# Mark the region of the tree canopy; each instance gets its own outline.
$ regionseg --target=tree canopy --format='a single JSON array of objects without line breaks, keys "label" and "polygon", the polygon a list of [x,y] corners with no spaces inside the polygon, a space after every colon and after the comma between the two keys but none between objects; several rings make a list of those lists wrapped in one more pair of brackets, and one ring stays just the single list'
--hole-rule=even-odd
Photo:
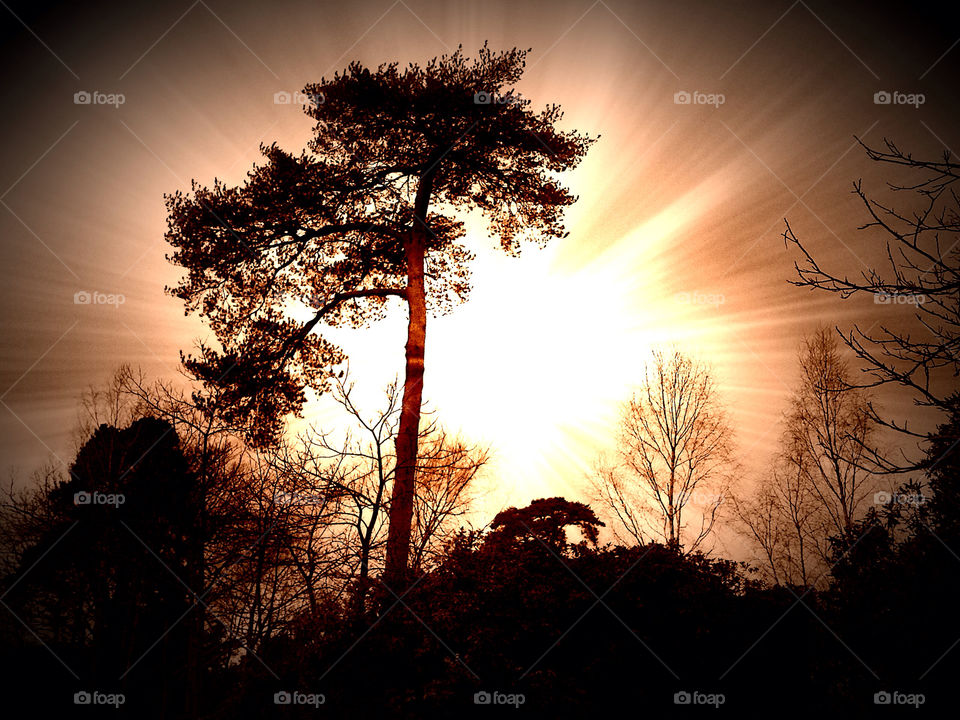
[{"label": "tree canopy", "polygon": [[[265,441],[275,438],[282,417],[303,407],[305,387],[323,390],[332,370],[345,358],[343,352],[319,332],[322,324],[360,326],[383,315],[388,297],[408,298],[406,247],[415,228],[423,233],[426,300],[435,311],[445,310],[468,295],[470,250],[462,243],[466,227],[457,210],[479,209],[503,251],[516,254],[524,237],[539,243],[564,235],[562,210],[576,199],[559,182],[555,175],[580,163],[591,141],[584,134],[555,128],[563,115],[556,104],[534,113],[531,102],[510,90],[524,71],[526,50],[495,53],[485,46],[472,62],[460,50],[418,66],[382,65],[374,71],[354,62],[343,72],[304,88],[316,102],[304,109],[316,122],[308,147],[297,155],[272,144],[262,147],[263,159],[236,188],[216,179],[211,187],[194,182],[190,193],[176,192],[167,197],[169,257],[187,273],[172,293],[205,319],[219,344],[201,343],[198,356],[184,356],[185,366],[207,385],[222,387],[235,417],[253,423],[255,436]],[[302,324],[291,318],[291,307],[309,307],[313,318]]]}]

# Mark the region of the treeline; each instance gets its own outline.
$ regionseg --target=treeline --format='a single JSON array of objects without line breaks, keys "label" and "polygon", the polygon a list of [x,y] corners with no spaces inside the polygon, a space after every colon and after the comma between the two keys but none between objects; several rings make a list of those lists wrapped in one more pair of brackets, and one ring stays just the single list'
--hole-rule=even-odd
[{"label": "treeline", "polygon": [[[382,570],[385,529],[396,465],[393,446],[398,412],[396,389],[388,388],[384,409],[371,418],[363,417],[352,401],[352,386],[339,380],[334,395],[358,427],[335,443],[331,435],[311,430],[296,440],[255,449],[210,406],[160,383],[149,386],[129,369],[121,369],[110,388],[85,395],[80,449],[66,474],[49,467],[25,487],[9,484],[2,505],[4,600],[12,614],[3,620],[8,653],[47,651],[82,687],[141,699],[164,716],[195,715],[202,680],[212,668],[236,667],[253,661],[273,643],[331,624],[354,628],[376,610],[370,586]],[[432,422],[422,429],[411,567],[419,574],[434,566],[470,502],[472,479],[487,460],[487,450],[468,446]]]},{"label": "treeline", "polygon": [[[782,420],[780,451],[756,484],[743,484],[728,420],[707,365],[678,351],[655,353],[638,391],[624,404],[616,457],[602,460],[593,478],[594,505],[553,497],[502,511],[481,531],[462,527],[490,452],[451,435],[436,421],[425,422],[420,435],[409,586],[384,583],[385,538],[396,463],[397,387],[387,387],[381,409],[369,416],[357,406],[350,378],[336,378],[332,392],[351,428],[336,434],[309,427],[297,437],[257,446],[211,402],[121,368],[109,387],[84,394],[77,455],[66,473],[48,467],[26,487],[8,486],[1,506],[4,656],[22,711],[117,713],[134,717],[298,717],[321,711],[335,717],[447,717],[452,712],[481,717],[497,704],[536,718],[614,711],[628,701],[658,713],[705,705],[739,714],[791,702],[787,714],[835,711],[866,713],[879,703],[950,706],[950,679],[960,663],[951,653],[950,638],[960,638],[955,547],[960,546],[960,484],[957,473],[960,418],[956,408],[927,440],[925,455],[905,483],[891,487],[876,464],[866,470],[878,426],[869,393],[855,384],[835,336],[821,328],[800,345],[798,381]],[[736,531],[755,555],[748,563],[715,558],[709,544],[718,526]]]},{"label": "treeline", "polygon": [[[873,710],[877,693],[922,694],[924,707],[952,705],[952,679],[960,660],[948,652],[960,629],[954,608],[960,585],[952,549],[960,539],[960,488],[957,481],[958,416],[931,437],[925,487],[901,487],[901,494],[925,493],[925,503],[873,506],[845,532],[830,535],[828,582],[811,584],[762,582],[749,567],[663,542],[600,544],[602,523],[589,506],[557,497],[502,511],[484,531],[459,530],[456,515],[464,505],[443,492],[469,492],[470,480],[483,457],[433,433],[424,440],[443,461],[423,469],[423,482],[439,489],[418,499],[418,562],[411,587],[398,592],[378,581],[383,567],[382,522],[375,517],[381,470],[389,481],[390,459],[379,465],[376,440],[340,447],[337,455],[252,452],[181,398],[150,396],[126,373],[120,387],[141,403],[111,403],[115,422],[95,425],[64,479],[48,472],[35,489],[8,494],[4,504],[3,634],[6,675],[20,712],[102,713],[121,702],[116,713],[133,717],[375,717],[448,717],[454,712],[483,718],[496,703],[527,716],[560,717],[614,711],[628,701],[650,712],[675,712],[686,699],[740,714],[790,704],[778,714]],[[389,504],[389,487],[378,501]]]}]

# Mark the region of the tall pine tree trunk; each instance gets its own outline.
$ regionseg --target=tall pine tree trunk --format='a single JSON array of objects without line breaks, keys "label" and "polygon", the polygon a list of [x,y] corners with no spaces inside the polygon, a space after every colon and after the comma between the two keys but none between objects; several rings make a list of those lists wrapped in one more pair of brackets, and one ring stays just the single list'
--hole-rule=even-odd
[{"label": "tall pine tree trunk", "polygon": [[407,579],[416,473],[424,371],[425,332],[427,319],[424,268],[426,229],[416,228],[411,232],[406,251],[408,280],[407,295],[409,315],[404,386],[400,421],[396,442],[396,468],[390,510],[384,580],[390,589],[400,592]]}]

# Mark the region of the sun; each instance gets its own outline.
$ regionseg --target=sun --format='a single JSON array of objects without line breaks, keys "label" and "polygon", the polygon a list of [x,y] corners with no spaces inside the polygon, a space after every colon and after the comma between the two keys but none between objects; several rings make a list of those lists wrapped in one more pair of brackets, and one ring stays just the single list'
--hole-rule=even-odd
[{"label": "sun", "polygon": [[[427,410],[448,429],[493,450],[491,507],[549,495],[581,493],[580,481],[591,471],[599,453],[610,449],[620,408],[638,381],[652,348],[670,343],[715,344],[716,325],[696,321],[703,309],[679,302],[672,281],[672,246],[708,208],[711,194],[697,188],[623,236],[608,243],[585,263],[576,259],[584,241],[574,233],[542,249],[527,246],[518,258],[505,255],[488,240],[483,227],[469,228],[465,241],[477,255],[472,267],[472,290],[469,300],[448,314],[428,320],[424,396]],[[324,335],[342,347],[348,355],[358,403],[372,415],[382,404],[384,386],[402,377],[407,313],[398,301],[384,320],[364,329],[323,328]],[[326,397],[309,405],[303,422],[325,428],[336,427],[346,419]]]},{"label": "sun", "polygon": [[471,299],[451,315],[434,320],[427,349],[429,368],[424,393],[433,399],[443,420],[491,443],[500,462],[498,470],[534,497],[540,484],[544,490],[588,472],[600,448],[609,443],[620,406],[636,382],[653,346],[676,340],[683,327],[671,321],[677,310],[674,296],[661,290],[662,255],[666,241],[694,218],[692,207],[673,206],[613,244],[585,265],[571,268],[563,262],[563,240],[542,250],[530,249],[513,259],[495,251],[477,253]]},{"label": "sun", "polygon": [[558,274],[551,271],[553,250],[527,252],[518,259],[493,255],[480,259],[475,270],[475,288],[469,304],[450,317],[435,321],[430,385],[444,416],[470,426],[475,433],[495,440],[499,452],[525,448],[523,455],[540,457],[557,441],[561,424],[588,423],[598,406],[597,399],[609,390],[610,374],[597,372],[609,359],[610,340],[622,335],[617,312],[609,312],[615,290],[586,273]]}]

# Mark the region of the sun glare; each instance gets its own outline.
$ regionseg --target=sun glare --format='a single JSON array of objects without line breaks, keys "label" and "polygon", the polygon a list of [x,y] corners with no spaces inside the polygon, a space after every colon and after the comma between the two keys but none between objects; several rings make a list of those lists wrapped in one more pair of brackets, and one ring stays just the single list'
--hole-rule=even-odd
[{"label": "sun glare", "polygon": [[443,419],[473,436],[494,440],[500,469],[513,475],[513,485],[522,486],[524,494],[535,496],[540,482],[545,490],[572,464],[581,476],[590,466],[599,449],[608,443],[620,403],[625,399],[652,347],[679,339],[689,326],[674,324],[676,313],[686,311],[660,283],[670,276],[665,261],[669,241],[704,212],[704,194],[689,194],[597,254],[591,262],[569,271],[563,267],[564,242],[583,242],[574,235],[543,250],[529,249],[516,259],[492,251],[478,254],[474,272],[474,291],[468,304],[434,323],[432,341],[428,349],[427,395],[434,400]]},{"label": "sun glare", "polygon": [[[472,441],[491,445],[494,455],[491,507],[525,502],[569,486],[590,471],[599,453],[610,449],[619,407],[639,381],[643,364],[653,347],[673,343],[712,347],[722,343],[721,330],[703,307],[683,301],[683,288],[676,285],[674,247],[704,214],[720,200],[722,183],[711,181],[691,191],[617,240],[596,239],[597,253],[587,262],[568,262],[568,254],[585,241],[573,227],[569,237],[541,249],[526,247],[519,257],[508,257],[492,245],[481,225],[469,225],[465,242],[476,252],[470,299],[447,315],[431,319],[426,352],[425,402],[441,423]],[[356,384],[354,400],[372,416],[383,404],[383,388],[402,374],[406,321],[404,306],[394,303],[386,319],[362,330],[323,327],[322,333],[345,349]],[[344,416],[327,396],[310,402],[303,420],[290,424],[294,433],[308,425],[332,430],[343,424]],[[299,321],[311,316],[306,308],[290,309]]]}]

